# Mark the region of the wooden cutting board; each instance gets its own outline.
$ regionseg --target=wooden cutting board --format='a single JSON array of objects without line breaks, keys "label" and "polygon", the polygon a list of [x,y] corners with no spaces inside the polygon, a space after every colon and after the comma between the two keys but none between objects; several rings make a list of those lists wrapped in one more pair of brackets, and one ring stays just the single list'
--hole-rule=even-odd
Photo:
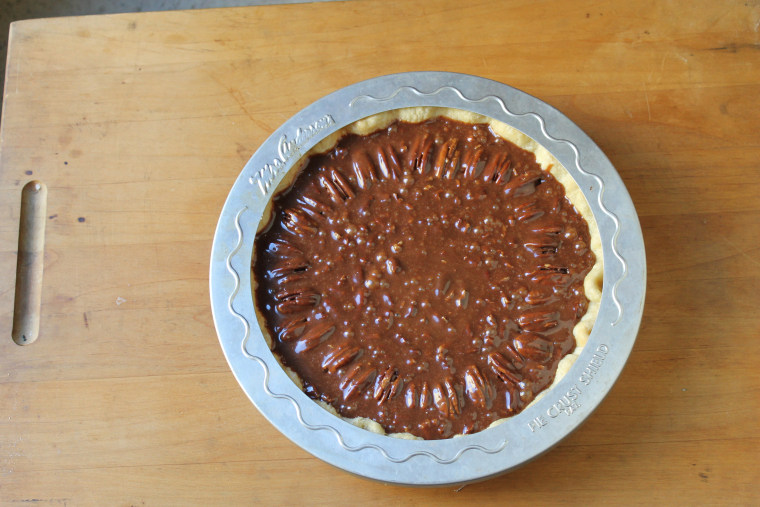
[{"label": "wooden cutting board", "polygon": [[[487,503],[500,504],[650,504],[759,503],[760,331],[760,6],[757,2],[623,1],[472,2],[391,0],[342,2],[22,21],[12,24],[0,139],[0,470],[0,503],[11,505],[307,504],[356,505]],[[640,214],[648,255],[648,295],[641,331],[628,365],[610,395],[582,428],[545,456],[508,475],[461,489],[414,489],[382,485],[348,475],[310,456],[274,430],[245,397],[226,365],[212,323],[208,293],[209,256],[216,220],[234,179],[260,143],[290,116],[324,94],[369,77],[412,70],[445,70],[479,75],[513,85],[559,108],[596,141],[618,169]],[[10,341],[21,187],[33,178],[49,186],[39,340],[23,348]]]}]

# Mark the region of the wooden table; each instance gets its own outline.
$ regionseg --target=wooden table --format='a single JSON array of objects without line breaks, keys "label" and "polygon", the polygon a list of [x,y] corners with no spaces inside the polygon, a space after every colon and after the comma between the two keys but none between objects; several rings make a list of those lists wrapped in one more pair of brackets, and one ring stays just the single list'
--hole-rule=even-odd
[{"label": "wooden table", "polygon": [[[760,7],[757,2],[623,1],[471,2],[390,0],[35,20],[16,23],[11,28],[0,150],[0,503],[11,505],[301,504],[376,505],[475,502],[501,504],[755,504],[759,502],[760,339]],[[647,303],[638,342],[618,383],[588,423],[548,454],[513,473],[461,489],[412,489],[378,484],[346,474],[308,455],[272,428],[249,402],[226,366],[211,319],[207,280],[210,248],[219,211],[236,176],[260,143],[287,118],[319,97],[354,82],[379,75],[410,70],[445,70],[474,74],[511,84],[556,106],[583,128],[605,151],[624,179],[640,215],[649,259]],[[11,339],[20,188],[34,177],[47,183],[49,190],[41,333],[36,343],[20,348]]]}]

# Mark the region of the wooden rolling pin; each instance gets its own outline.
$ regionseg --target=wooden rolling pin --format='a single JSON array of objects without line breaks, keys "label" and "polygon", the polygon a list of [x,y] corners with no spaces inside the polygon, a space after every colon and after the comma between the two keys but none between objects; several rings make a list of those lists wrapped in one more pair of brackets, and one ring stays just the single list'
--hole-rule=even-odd
[{"label": "wooden rolling pin", "polygon": [[28,345],[36,340],[39,333],[41,296],[44,256],[44,239],[46,215],[47,189],[44,183],[34,180],[26,184],[22,190],[16,278],[12,339],[19,345]]}]

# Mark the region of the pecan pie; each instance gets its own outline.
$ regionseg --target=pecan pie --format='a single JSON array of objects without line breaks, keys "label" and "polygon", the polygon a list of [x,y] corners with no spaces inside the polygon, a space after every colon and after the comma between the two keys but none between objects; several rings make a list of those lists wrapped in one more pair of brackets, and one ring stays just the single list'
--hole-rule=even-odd
[{"label": "pecan pie", "polygon": [[586,341],[596,315],[601,292],[602,257],[597,228],[585,199],[568,173],[543,147],[509,126],[469,112],[431,108],[410,108],[368,118],[325,140],[307,156],[271,202],[254,246],[254,294],[258,317],[279,360],[306,394],[341,416],[365,428],[412,438],[439,439],[480,431],[524,409],[565,373]]}]

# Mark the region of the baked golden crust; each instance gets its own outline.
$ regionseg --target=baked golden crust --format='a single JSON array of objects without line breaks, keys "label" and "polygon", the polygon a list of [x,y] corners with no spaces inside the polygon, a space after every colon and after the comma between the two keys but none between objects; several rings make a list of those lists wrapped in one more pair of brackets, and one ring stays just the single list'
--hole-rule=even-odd
[{"label": "baked golden crust", "polygon": [[[601,296],[603,264],[600,238],[597,225],[586,200],[577,184],[564,167],[542,146],[513,127],[484,116],[457,109],[445,108],[415,107],[384,112],[358,121],[323,139],[299,161],[279,185],[276,194],[291,186],[300,170],[311,156],[331,150],[340,138],[348,134],[366,135],[386,127],[396,120],[412,123],[417,123],[436,117],[444,117],[467,124],[488,124],[493,132],[500,137],[533,154],[542,170],[549,172],[564,188],[567,198],[588,224],[590,239],[589,247],[596,257],[596,262],[584,280],[584,292],[589,302],[587,311],[573,329],[576,345],[575,350],[559,362],[553,383],[535,398],[534,403],[548,392],[554,384],[562,379],[579,355],[587,341],[597,315]],[[360,427],[379,433],[384,433],[382,426],[377,422],[361,417],[346,420]],[[265,209],[260,228],[266,227],[270,222],[272,210],[270,201]],[[265,337],[271,346],[273,342],[266,329],[264,316],[260,314],[257,307],[257,316]],[[301,380],[292,370],[283,366],[288,374],[299,387],[304,388]],[[323,402],[318,402],[327,410],[338,416],[333,407]],[[419,438],[405,433],[390,435],[402,438]],[[501,423],[504,419],[493,422],[492,426]]]}]

